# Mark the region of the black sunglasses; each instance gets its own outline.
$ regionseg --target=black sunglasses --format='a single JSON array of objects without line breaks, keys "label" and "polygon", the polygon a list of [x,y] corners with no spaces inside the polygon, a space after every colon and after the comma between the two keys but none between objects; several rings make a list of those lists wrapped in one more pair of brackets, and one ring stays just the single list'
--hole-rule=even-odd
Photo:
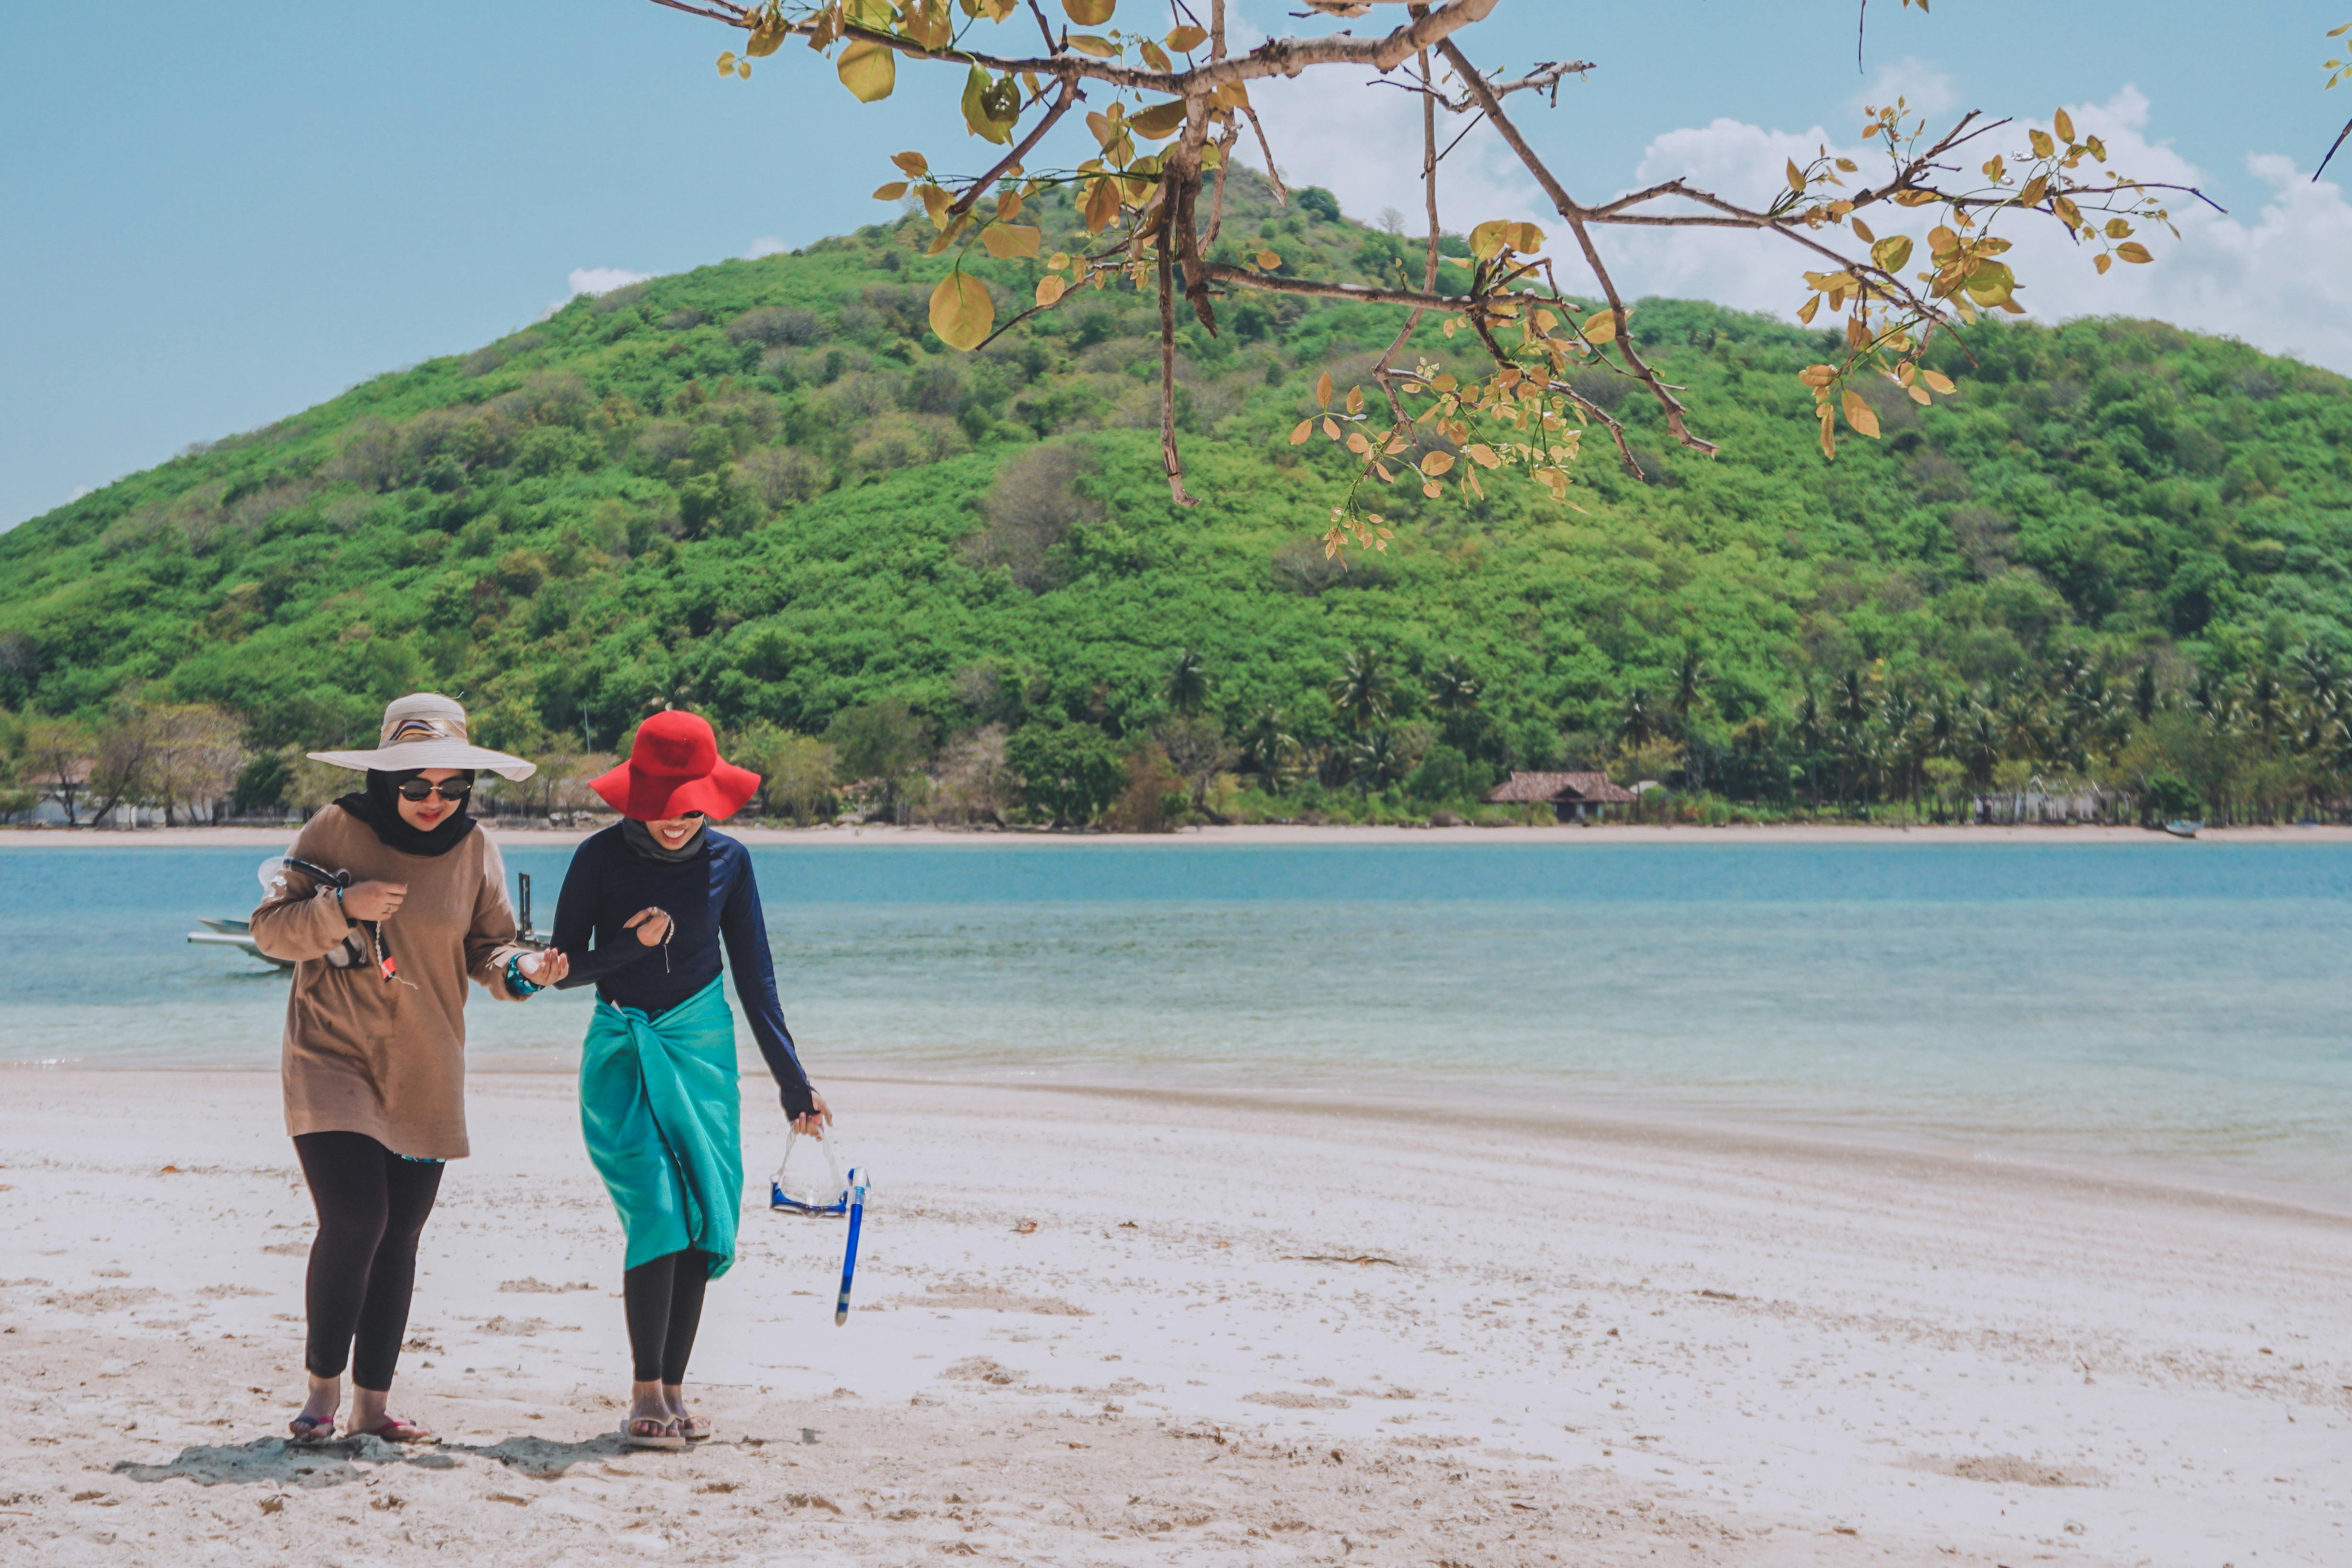
[{"label": "black sunglasses", "polygon": [[454,803],[462,803],[470,793],[474,784],[469,780],[455,779],[434,782],[418,778],[404,781],[396,788],[401,798],[411,802],[420,802],[436,794],[445,800]]}]

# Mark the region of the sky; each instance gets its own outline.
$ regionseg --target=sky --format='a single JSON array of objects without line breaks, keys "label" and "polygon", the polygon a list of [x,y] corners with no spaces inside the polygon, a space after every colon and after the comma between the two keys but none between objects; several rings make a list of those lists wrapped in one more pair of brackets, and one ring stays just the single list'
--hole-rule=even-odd
[{"label": "sky", "polygon": [[[575,292],[804,243],[888,215],[870,196],[895,150],[920,147],[944,170],[985,166],[952,111],[953,68],[908,65],[890,100],[860,106],[798,45],[761,63],[751,81],[720,80],[712,66],[732,32],[641,0],[404,0],[395,6],[23,0],[0,11],[0,283],[12,307],[0,329],[0,528],[202,441],[268,423],[385,371],[477,346],[526,324]],[[2024,245],[2025,303],[2043,320],[2106,311],[2159,317],[2352,372],[2352,154],[2314,185],[2310,171],[2352,110],[2352,89],[2321,92],[2327,28],[2352,17],[2352,0],[2261,0],[2227,15],[2181,0],[1937,0],[1931,16],[1877,0],[1856,62],[1856,0],[1504,0],[1469,37],[1473,59],[1501,70],[1568,57],[1596,62],[1549,108],[1515,99],[1530,140],[1580,200],[1685,173],[1731,197],[1767,198],[1790,152],[1853,147],[1864,106],[1903,92],[1918,107],[2048,119],[2062,103],[2135,176],[2200,183],[2229,214],[2185,210],[2155,264],[2099,277],[2059,240]],[[1255,91],[1286,178],[1332,189],[1353,217],[1417,209],[1417,113],[1408,94],[1366,85],[1371,73],[1320,70]],[[1755,237],[1649,233],[1613,236],[1609,259],[1628,293],[1700,297],[1783,314],[1803,300],[1793,263]],[[1475,132],[1445,162],[1447,225],[1545,214],[1531,183],[1490,133]],[[1234,0],[1238,31],[1252,36],[1340,25],[1293,20],[1286,0]],[[1117,22],[1158,27],[1165,0],[1123,0]],[[1385,4],[1354,27],[1395,24]]]}]

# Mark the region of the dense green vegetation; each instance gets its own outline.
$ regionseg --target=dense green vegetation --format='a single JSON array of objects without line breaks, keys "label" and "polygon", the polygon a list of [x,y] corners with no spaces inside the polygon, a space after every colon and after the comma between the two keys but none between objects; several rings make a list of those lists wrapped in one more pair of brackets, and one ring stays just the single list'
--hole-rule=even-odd
[{"label": "dense green vegetation", "polygon": [[[196,450],[0,535],[0,706],[25,789],[79,758],[124,800],[203,800],[203,781],[160,784],[173,723],[249,807],[316,795],[291,753],[370,736],[383,700],[418,686],[463,694],[485,738],[540,755],[609,751],[653,706],[694,705],[782,772],[770,808],[1160,823],[1192,811],[1354,817],[1462,811],[1501,768],[1583,762],[1674,786],[1683,812],[1953,809],[1973,789],[2104,783],[2130,809],[2258,816],[2334,807],[2352,760],[2352,384],[2335,375],[2147,321],[1988,326],[1942,366],[1961,394],[1922,411],[1890,385],[1871,394],[1885,433],[1822,462],[1796,369],[1823,354],[1821,335],[1699,304],[1644,301],[1634,320],[1725,455],[1711,462],[1668,447],[1645,401],[1598,369],[1578,386],[1624,418],[1647,475],[1637,480],[1591,439],[1569,505],[1499,482],[1476,504],[1391,493],[1391,553],[1329,561],[1318,542],[1347,467],[1337,446],[1288,442],[1318,371],[1359,382],[1397,323],[1390,311],[1281,297],[1228,302],[1218,338],[1187,323],[1181,413],[1195,509],[1175,507],[1158,470],[1155,321],[1130,290],[1087,290],[968,356],[925,333],[929,225],[911,216],[782,256],[730,262],[587,299],[481,350],[378,378],[277,425]],[[1278,210],[1261,185],[1237,183],[1219,251],[1271,248],[1300,277],[1386,275],[1409,245],[1343,219],[1319,192]],[[980,261],[1006,316],[1029,298],[1036,263]],[[1458,360],[1432,325],[1420,355]]]}]

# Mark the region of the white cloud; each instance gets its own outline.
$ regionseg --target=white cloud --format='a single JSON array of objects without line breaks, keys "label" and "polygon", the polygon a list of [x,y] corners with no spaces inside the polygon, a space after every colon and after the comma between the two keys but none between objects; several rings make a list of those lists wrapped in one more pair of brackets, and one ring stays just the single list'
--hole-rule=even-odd
[{"label": "white cloud", "polygon": [[1853,104],[1857,110],[1874,106],[1888,106],[1902,99],[1908,111],[1933,117],[1948,114],[1959,107],[1959,93],[1954,78],[1913,57],[1883,65],[1866,89],[1853,96]]},{"label": "white cloud", "polygon": [[[1405,214],[1407,230],[1425,232],[1425,201],[1420,172],[1423,152],[1421,100],[1404,88],[1380,85],[1377,71],[1322,68],[1253,82],[1250,92],[1286,183],[1330,189],[1349,218],[1373,224],[1386,207]],[[1482,127],[1465,139],[1440,164],[1440,211],[1444,226],[1457,233],[1488,218],[1540,219],[1550,208],[1499,136]],[[1232,49],[1238,54],[1263,40],[1262,32],[1237,17],[1231,26]],[[1440,110],[1437,122],[1441,147],[1462,129],[1465,119]],[[1244,162],[1261,167],[1264,153],[1246,132],[1235,152]],[[1400,68],[1387,79],[1401,83],[1412,79],[1410,68]]]},{"label": "white cloud", "polygon": [[600,296],[652,277],[656,275],[610,267],[573,267],[567,276],[567,293],[550,303],[539,319],[543,320],[559,310],[572,298],[583,295]]},{"label": "white cloud", "polygon": [[[2186,195],[2167,201],[2182,235],[2177,243],[2158,226],[2142,235],[2158,258],[2149,266],[2118,266],[2100,277],[2086,253],[2048,223],[2011,221],[2000,231],[2016,244],[2009,258],[2024,282],[2018,295],[2032,319],[2052,322],[2095,313],[2155,318],[2200,331],[2237,337],[2267,350],[2352,372],[2352,209],[2338,184],[2312,183],[2285,157],[2252,153],[2247,166],[2272,189],[2259,214],[2223,215]],[[1709,298],[1737,308],[1789,315],[1806,297],[1798,274],[1811,263],[1769,236],[1711,231],[1618,231],[1607,235],[1602,246],[1621,287],[1629,293]],[[1884,162],[1834,143],[1820,127],[1795,134],[1722,118],[1706,126],[1673,131],[1652,141],[1635,176],[1641,185],[1679,175],[1742,204],[1759,204],[1780,186],[1786,159],[1806,162],[1822,144],[1864,162],[1865,174]],[[2069,106],[2078,128],[2103,136],[2116,171],[2143,180],[2195,185],[2203,173],[2168,143],[2150,138],[2151,105],[2136,89],[2126,88],[2105,104]]]},{"label": "white cloud", "polygon": [[759,259],[774,255],[790,253],[794,247],[779,236],[764,235],[754,239],[745,253],[745,259]]}]

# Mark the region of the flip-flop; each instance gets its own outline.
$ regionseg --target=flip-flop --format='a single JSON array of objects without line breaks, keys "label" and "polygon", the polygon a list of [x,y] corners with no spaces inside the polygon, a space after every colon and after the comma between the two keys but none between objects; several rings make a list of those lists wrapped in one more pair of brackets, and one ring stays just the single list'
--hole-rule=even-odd
[{"label": "flip-flop", "polygon": [[299,1416],[289,1423],[290,1442],[299,1445],[314,1445],[331,1439],[334,1434],[335,1420],[334,1416],[314,1417],[307,1416]]},{"label": "flip-flop", "polygon": [[353,1429],[350,1436],[369,1436],[389,1443],[438,1443],[437,1436],[418,1425],[401,1418],[388,1418],[377,1427],[364,1430]]},{"label": "flip-flop", "polygon": [[684,1449],[688,1440],[678,1433],[677,1421],[669,1418],[637,1417],[625,1421],[619,1430],[625,1448],[667,1450]]},{"label": "flip-flop", "polygon": [[686,1414],[675,1418],[681,1437],[689,1445],[709,1441],[714,1434],[713,1423],[698,1415]]}]

